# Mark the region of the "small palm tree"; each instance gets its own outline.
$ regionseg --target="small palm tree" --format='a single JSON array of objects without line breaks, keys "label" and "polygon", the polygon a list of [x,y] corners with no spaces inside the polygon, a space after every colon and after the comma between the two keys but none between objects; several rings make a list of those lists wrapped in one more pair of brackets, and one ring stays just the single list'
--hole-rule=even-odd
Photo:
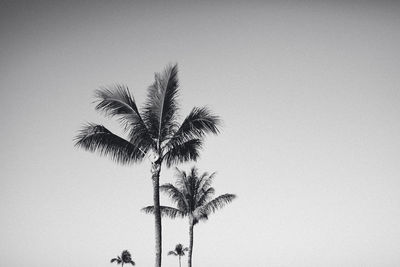
[{"label": "small palm tree", "polygon": [[182,244],[177,244],[175,247],[174,251],[170,251],[169,250],[168,255],[171,255],[178,256],[179,260],[179,267],[181,267],[181,257],[185,255],[185,251],[188,251],[188,249],[186,246],[184,249]]},{"label": "small palm tree", "polygon": [[177,75],[178,71],[177,65],[167,67],[163,73],[156,73],[154,83],[149,87],[144,109],[140,112],[127,86],[120,85],[110,88],[104,88],[96,91],[98,103],[95,109],[102,112],[107,116],[117,118],[128,135],[126,139],[114,134],[102,125],[90,124],[85,125],[75,139],[75,145],[91,152],[97,152],[101,155],[107,155],[117,162],[123,164],[139,163],[146,157],[150,159],[152,165],[151,170],[151,175],[153,187],[153,196],[155,224],[155,267],[161,267],[162,237],[161,219],[159,193],[159,182],[162,163],[168,167],[175,164],[198,159],[200,150],[203,144],[205,135],[210,133],[217,134],[220,121],[219,117],[214,115],[206,108],[193,108],[189,115],[179,125],[177,112],[179,108],[177,98],[179,91],[178,79]]},{"label": "small palm tree", "polygon": [[[161,206],[161,214],[170,218],[183,217],[189,217],[189,240],[188,263],[188,267],[192,267],[192,262],[194,227],[200,220],[207,220],[209,215],[229,203],[237,197],[233,194],[224,194],[212,199],[216,189],[210,186],[216,173],[211,174],[203,173],[200,177],[197,170],[194,166],[188,174],[184,171],[177,169],[177,179],[175,185],[169,184],[160,185],[160,191],[167,193],[170,198],[177,206],[177,208],[165,206]],[[142,209],[145,213],[154,213],[154,206],[149,206]]]},{"label": "small palm tree", "polygon": [[124,250],[121,255],[122,256],[117,256],[117,258],[115,258],[111,259],[111,263],[116,262],[118,263],[116,264],[122,264],[122,267],[125,264],[132,264],[134,266],[135,264],[136,263],[132,260],[130,252],[128,250]]}]

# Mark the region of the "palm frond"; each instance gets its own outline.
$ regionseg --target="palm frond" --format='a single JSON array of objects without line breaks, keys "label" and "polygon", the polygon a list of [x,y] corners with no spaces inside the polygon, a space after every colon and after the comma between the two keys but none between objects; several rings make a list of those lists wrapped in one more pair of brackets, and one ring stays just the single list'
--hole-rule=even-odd
[{"label": "palm frond", "polygon": [[204,213],[201,213],[196,216],[195,224],[199,222],[200,221],[207,221],[208,219],[208,215]]},{"label": "palm frond", "polygon": [[183,193],[177,188],[173,185],[169,183],[168,183],[160,186],[160,191],[166,193],[171,200],[172,201],[177,204],[178,209],[179,209],[182,211],[187,211],[189,206],[189,204],[187,201],[187,199]]},{"label": "palm frond", "polygon": [[200,192],[197,197],[198,197],[196,203],[196,207],[200,207],[206,204],[207,201],[212,197],[215,192],[215,189],[212,187],[210,187],[205,190],[200,191]]},{"label": "palm frond", "polygon": [[177,128],[176,121],[176,112],[178,108],[177,98],[178,94],[178,68],[176,63],[174,66],[167,66],[163,73],[156,73],[154,82],[148,89],[147,99],[145,105],[145,111],[143,115],[144,120],[150,132],[152,137],[162,141],[168,136],[172,134]]},{"label": "palm frond", "polygon": [[210,110],[206,107],[195,107],[185,119],[170,141],[170,143],[179,142],[195,138],[202,138],[206,134],[210,133],[217,134],[219,133],[219,127],[221,123],[219,116],[212,114]]},{"label": "palm frond", "polygon": [[199,157],[199,153],[203,143],[201,139],[193,139],[191,140],[190,140],[180,144],[176,144],[172,147],[164,154],[163,159],[167,166],[169,167],[175,164],[182,163],[191,160],[196,161]]},{"label": "palm frond", "polygon": [[[184,217],[184,213],[181,211],[175,208],[166,206],[160,206],[161,214],[161,216],[165,216],[173,219],[177,217]],[[148,206],[141,209],[142,211],[148,214],[154,214],[154,206]]]},{"label": "palm frond", "polygon": [[125,130],[129,130],[129,134],[130,142],[137,146],[149,146],[152,142],[147,128],[140,114],[134,99],[131,95],[128,88],[123,85],[116,85],[111,88],[104,87],[95,91],[95,95],[98,100],[98,103],[95,108],[96,110],[104,112],[106,116],[117,117],[123,126]]},{"label": "palm frond", "polygon": [[232,202],[232,200],[236,198],[236,195],[232,194],[223,194],[214,199],[210,201],[201,208],[201,212],[207,215],[211,213],[213,213],[217,210],[222,208],[223,207],[227,204],[231,202]]},{"label": "palm frond", "polygon": [[97,152],[101,154],[99,155],[110,156],[114,160],[119,163],[125,164],[135,162],[141,161],[144,157],[146,152],[144,146],[143,148],[137,147],[132,144],[126,140],[114,134],[107,129],[103,125],[88,124],[83,126],[79,133],[75,138],[75,146],[83,148],[91,152]]},{"label": "palm frond", "polygon": [[122,258],[121,260],[120,256],[119,256],[116,258],[111,259],[110,263],[111,261],[111,263],[116,262],[118,263],[116,264],[120,264],[122,262]]},{"label": "palm frond", "polygon": [[211,186],[212,182],[214,179],[216,175],[216,172],[214,172],[210,175],[209,175],[206,173],[203,174],[198,187],[200,191],[201,190],[206,190]]},{"label": "palm frond", "polygon": [[169,251],[167,255],[172,255],[177,256],[177,253],[173,251]]},{"label": "palm frond", "polygon": [[178,169],[180,168],[175,167],[175,173],[174,175],[176,179],[176,181],[175,183],[177,188],[182,189],[184,188],[186,183],[187,183],[187,175],[185,171],[183,170]]}]

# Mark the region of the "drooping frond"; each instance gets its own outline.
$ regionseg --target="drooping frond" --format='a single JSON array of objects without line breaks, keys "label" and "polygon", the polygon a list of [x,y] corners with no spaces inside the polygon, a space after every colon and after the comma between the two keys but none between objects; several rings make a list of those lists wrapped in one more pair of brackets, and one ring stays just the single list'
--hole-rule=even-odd
[{"label": "drooping frond", "polygon": [[173,252],[175,251],[170,251],[169,250],[168,255],[171,255],[178,256],[177,253]]},{"label": "drooping frond", "polygon": [[120,256],[119,256],[116,258],[111,259],[110,263],[111,261],[111,263],[116,262],[118,263],[116,264],[120,264],[122,262],[122,258],[121,260]]},{"label": "drooping frond", "polygon": [[135,146],[126,140],[114,134],[107,129],[103,125],[88,124],[83,126],[79,133],[75,138],[75,146],[83,148],[91,152],[97,152],[101,155],[109,156],[110,157],[117,162],[123,164],[141,161],[145,155],[145,147],[141,148]]},{"label": "drooping frond", "polygon": [[191,160],[196,161],[199,157],[200,150],[202,147],[202,143],[203,143],[201,139],[194,139],[178,144],[174,144],[174,146],[170,148],[169,148],[168,152],[164,153],[163,160],[166,164],[169,167],[175,164],[182,163]]},{"label": "drooping frond", "polygon": [[174,133],[177,127],[176,122],[176,112],[178,108],[177,98],[178,94],[178,68],[176,64],[173,66],[168,66],[163,73],[156,73],[154,82],[148,89],[147,99],[145,105],[145,110],[143,117],[152,137],[158,140],[163,141]]},{"label": "drooping frond", "polygon": [[[161,216],[165,216],[173,219],[177,217],[184,217],[184,213],[181,211],[175,208],[166,206],[160,206],[161,214]],[[141,209],[142,211],[148,214],[154,214],[154,206],[148,206]]]},{"label": "drooping frond", "polygon": [[98,100],[98,103],[95,109],[103,112],[108,116],[113,117],[117,117],[122,124],[125,130],[129,130],[129,136],[130,142],[137,146],[146,147],[150,145],[152,141],[147,128],[140,114],[134,99],[131,95],[128,88],[122,85],[116,85],[112,88],[102,88],[95,91],[95,95]]},{"label": "drooping frond", "polygon": [[205,107],[198,108],[200,107],[195,107],[185,119],[170,141],[172,143],[177,142],[181,142],[185,140],[188,140],[196,138],[202,138],[206,134],[210,133],[217,134],[219,133],[219,128],[221,121],[219,117],[211,113],[212,112]]},{"label": "drooping frond", "polygon": [[196,224],[200,221],[207,221],[208,219],[208,215],[204,213],[200,213],[195,216],[194,224]]},{"label": "drooping frond", "polygon": [[208,215],[215,212],[216,210],[220,209],[230,202],[232,202],[232,200],[236,198],[236,195],[232,194],[223,194],[214,199],[210,201],[201,208],[201,212],[207,215]]},{"label": "drooping frond", "polygon": [[187,198],[184,194],[183,192],[182,192],[177,188],[173,185],[168,183],[160,186],[160,191],[165,193],[169,196],[170,200],[177,204],[178,209],[179,209],[183,212],[184,212],[188,211],[189,207],[189,203],[187,202]]}]

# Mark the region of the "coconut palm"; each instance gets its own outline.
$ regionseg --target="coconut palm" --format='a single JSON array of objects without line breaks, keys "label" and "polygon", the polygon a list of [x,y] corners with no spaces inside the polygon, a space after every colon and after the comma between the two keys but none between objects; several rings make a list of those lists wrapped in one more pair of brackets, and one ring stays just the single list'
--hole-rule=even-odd
[{"label": "coconut palm", "polygon": [[92,152],[97,152],[101,155],[109,156],[115,161],[122,164],[139,163],[146,157],[150,158],[151,166],[151,175],[153,187],[153,195],[155,222],[155,267],[161,267],[161,240],[162,236],[159,194],[159,181],[162,163],[169,167],[174,164],[198,159],[200,150],[203,144],[204,136],[209,133],[217,134],[219,130],[219,117],[211,113],[209,109],[194,107],[180,125],[178,121],[178,87],[177,65],[167,67],[163,73],[156,73],[154,82],[148,89],[147,98],[143,108],[140,112],[136,103],[128,88],[123,85],[116,85],[110,88],[102,88],[96,91],[95,95],[98,101],[95,109],[110,117],[116,117],[121,124],[127,135],[126,139],[116,135],[102,125],[90,124],[84,125],[76,138],[76,145]]},{"label": "coconut palm", "polygon": [[116,262],[118,263],[116,264],[122,264],[122,267],[125,264],[132,264],[134,266],[135,264],[136,263],[132,260],[130,252],[126,250],[124,250],[121,255],[122,256],[117,256],[117,258],[115,258],[111,259],[111,263]]},{"label": "coconut palm", "polygon": [[[176,181],[175,186],[169,183],[160,186],[160,190],[166,193],[177,206],[177,208],[165,206],[161,206],[161,214],[172,218],[179,217],[189,217],[189,240],[188,263],[188,267],[192,267],[193,240],[194,234],[194,226],[201,220],[207,220],[209,215],[232,201],[236,196],[233,194],[224,194],[212,199],[216,189],[210,186],[215,175],[215,173],[211,174],[203,173],[200,177],[197,170],[194,166],[189,173],[177,169]],[[154,213],[155,209],[154,206],[149,206],[142,209],[145,213]]]},{"label": "coconut palm", "polygon": [[171,255],[178,256],[179,260],[179,267],[181,267],[181,257],[185,255],[185,251],[188,251],[188,248],[186,247],[184,248],[182,244],[178,244],[174,247],[176,248],[172,251],[170,251],[169,250],[168,255]]}]

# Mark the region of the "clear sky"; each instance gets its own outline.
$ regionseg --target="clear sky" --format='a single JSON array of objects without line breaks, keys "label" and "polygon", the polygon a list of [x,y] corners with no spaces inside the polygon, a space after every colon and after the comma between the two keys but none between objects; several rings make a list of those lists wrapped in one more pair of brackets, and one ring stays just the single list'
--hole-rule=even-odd
[{"label": "clear sky", "polygon": [[[206,267],[255,266],[315,267],[322,266],[400,266],[400,4],[395,1],[279,1],[272,2],[184,1],[141,2],[134,1],[4,1],[0,2],[0,146],[0,266],[40,267],[111,266],[109,260],[125,249],[131,251],[138,266],[154,266],[154,231],[153,218],[140,212],[140,208],[153,202],[149,163],[122,167],[108,159],[73,147],[73,137],[84,122],[100,123],[122,135],[117,122],[105,118],[94,111],[93,91],[100,86],[121,83],[128,85],[139,104],[143,102],[147,87],[153,80],[154,72],[160,71],[169,63],[179,63],[181,111],[182,118],[195,106],[207,105],[225,121],[220,136],[208,138],[198,166],[201,171],[218,171],[214,185],[217,194],[236,193],[239,198],[195,228],[194,266]],[[188,245],[188,222],[184,220],[163,220],[163,267],[177,267],[177,259],[166,255],[178,242]],[[173,171],[163,168],[161,182],[173,182]],[[179,166],[186,170],[194,164]]]}]

